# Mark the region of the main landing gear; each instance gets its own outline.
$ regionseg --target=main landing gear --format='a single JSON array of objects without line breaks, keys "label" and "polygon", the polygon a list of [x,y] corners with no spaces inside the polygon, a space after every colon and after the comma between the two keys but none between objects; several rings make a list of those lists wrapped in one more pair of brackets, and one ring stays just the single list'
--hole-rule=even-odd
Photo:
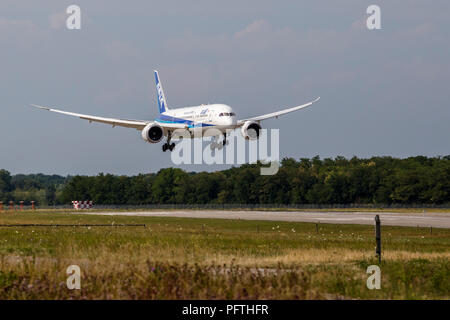
[{"label": "main landing gear", "polygon": [[163,152],[167,151],[168,150],[173,151],[173,150],[175,147],[175,143],[169,144],[167,143],[163,145],[162,148]]},{"label": "main landing gear", "polygon": [[170,144],[171,138],[171,133],[169,130],[167,141],[162,147],[163,152],[167,152],[165,151],[170,150],[172,152],[175,147],[175,143]]}]

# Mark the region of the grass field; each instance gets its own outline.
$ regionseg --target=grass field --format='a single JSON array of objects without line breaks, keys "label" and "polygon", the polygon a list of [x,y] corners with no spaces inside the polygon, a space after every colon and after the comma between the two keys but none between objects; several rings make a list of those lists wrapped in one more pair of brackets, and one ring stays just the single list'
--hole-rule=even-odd
[{"label": "grass field", "polygon": [[[146,224],[146,227],[0,227],[0,299],[340,299],[450,299],[450,230],[421,228],[392,227],[384,226],[382,230],[383,261],[381,265],[381,290],[369,290],[366,286],[366,266],[379,263],[374,255],[375,247],[373,226],[319,224],[317,229],[315,224],[306,223],[153,217],[97,216],[42,211],[35,213],[1,213],[0,224]],[[82,273],[81,290],[68,290],[66,284],[68,265],[79,265]]]}]

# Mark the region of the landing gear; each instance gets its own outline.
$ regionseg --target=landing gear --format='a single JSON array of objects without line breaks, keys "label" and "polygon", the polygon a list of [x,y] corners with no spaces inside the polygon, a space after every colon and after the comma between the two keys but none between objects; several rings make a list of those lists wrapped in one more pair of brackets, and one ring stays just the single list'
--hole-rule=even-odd
[{"label": "landing gear", "polygon": [[212,141],[210,145],[211,152],[212,151],[215,149],[221,150],[224,146],[229,144],[229,143],[226,138],[226,134],[224,134],[224,138],[222,142],[217,142],[215,141],[219,138],[217,137],[212,136]]},{"label": "landing gear", "polygon": [[214,141],[210,144],[210,148],[212,152],[215,149],[221,150],[223,148],[223,144],[221,143],[217,143]]},{"label": "landing gear", "polygon": [[169,144],[167,143],[163,145],[162,148],[163,152],[167,152],[165,151],[169,150],[172,152],[173,151],[175,147],[175,143]]},{"label": "landing gear", "polygon": [[166,152],[168,150],[173,151],[175,147],[175,143],[170,144],[171,138],[171,133],[169,130],[167,141],[162,147],[163,152]]}]

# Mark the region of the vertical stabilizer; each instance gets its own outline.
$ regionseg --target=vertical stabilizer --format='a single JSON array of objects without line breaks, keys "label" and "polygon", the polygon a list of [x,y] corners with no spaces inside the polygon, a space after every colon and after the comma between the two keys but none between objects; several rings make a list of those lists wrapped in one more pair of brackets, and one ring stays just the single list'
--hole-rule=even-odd
[{"label": "vertical stabilizer", "polygon": [[159,110],[160,113],[163,113],[170,109],[167,106],[167,104],[165,96],[162,85],[160,81],[159,75],[157,70],[154,70],[156,86],[157,95]]}]

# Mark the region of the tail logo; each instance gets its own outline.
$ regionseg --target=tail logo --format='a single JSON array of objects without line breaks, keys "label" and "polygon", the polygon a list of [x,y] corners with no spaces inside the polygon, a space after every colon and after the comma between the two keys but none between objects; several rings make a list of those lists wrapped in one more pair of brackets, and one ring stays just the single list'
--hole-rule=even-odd
[{"label": "tail logo", "polygon": [[158,83],[156,87],[157,89],[158,97],[161,111],[163,111],[165,108],[164,101],[164,97],[162,89],[160,83]]}]

